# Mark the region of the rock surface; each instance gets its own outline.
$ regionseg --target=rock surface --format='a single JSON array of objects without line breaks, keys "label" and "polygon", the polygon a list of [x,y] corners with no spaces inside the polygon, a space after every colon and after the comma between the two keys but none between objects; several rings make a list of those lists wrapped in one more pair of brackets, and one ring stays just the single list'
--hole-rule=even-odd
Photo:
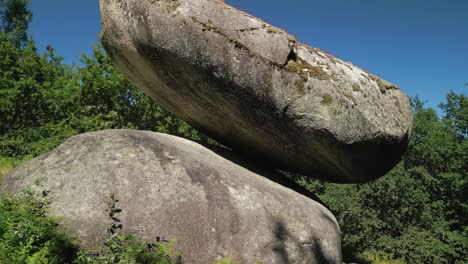
[{"label": "rock surface", "polygon": [[103,43],[116,65],[133,84],[141,89],[163,106],[197,128],[237,151],[258,159],[269,161],[275,167],[334,182],[366,182],[382,176],[398,162],[406,147],[412,121],[411,111],[408,97],[396,86],[318,49],[297,42],[293,36],[258,19],[218,1],[210,0],[100,0],[103,23]]},{"label": "rock surface", "polygon": [[[25,188],[29,188],[40,197],[45,196],[50,203],[50,213],[59,218],[61,222],[78,236],[86,248],[100,246],[110,235],[107,230],[114,224],[122,224],[121,232],[135,234],[153,242],[158,236],[177,241],[178,248],[183,252],[185,263],[212,263],[216,259],[230,257],[243,263],[255,263],[256,259],[267,263],[341,263],[340,232],[334,216],[321,204],[275,182],[278,176],[273,173],[254,169],[246,163],[241,166],[231,161],[237,159],[228,151],[217,150],[222,156],[196,143],[169,135],[129,130],[109,130],[75,136],[51,152],[27,162],[5,176],[1,192],[16,193]],[[119,222],[111,219],[110,208],[123,210],[113,215]]]}]

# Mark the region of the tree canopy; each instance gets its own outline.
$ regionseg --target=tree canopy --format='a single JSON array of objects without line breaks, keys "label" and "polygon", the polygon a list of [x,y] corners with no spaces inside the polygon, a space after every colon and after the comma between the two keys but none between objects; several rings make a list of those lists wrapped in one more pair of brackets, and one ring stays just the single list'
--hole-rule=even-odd
[{"label": "tree canopy", "polygon": [[317,194],[330,208],[337,218],[342,229],[344,256],[351,261],[367,259],[371,256],[378,259],[398,259],[405,263],[463,263],[467,256],[468,237],[467,218],[468,213],[466,200],[468,188],[468,144],[466,132],[467,113],[466,96],[449,91],[445,103],[440,104],[444,115],[440,119],[434,109],[428,108],[417,98],[413,98],[414,126],[408,149],[402,161],[384,177],[371,183],[344,186],[313,181],[299,176],[295,176],[302,184]]},{"label": "tree canopy", "polygon": [[[419,98],[413,98],[414,126],[407,152],[400,164],[383,178],[369,184],[343,185],[331,184],[309,179],[298,175],[292,175],[298,182],[319,196],[337,217],[342,231],[344,255],[347,261],[373,262],[392,260],[408,263],[464,263],[468,257],[467,201],[468,143],[468,112],[466,95],[451,91],[440,105],[443,114],[440,118],[435,109],[427,108]],[[56,55],[51,45],[43,53],[39,52],[34,41],[26,34],[32,15],[26,0],[0,0],[0,160],[30,158],[46,152],[57,146],[70,136],[89,131],[113,128],[126,128],[157,131],[212,143],[214,142],[164,109],[129,83],[118,71],[100,45],[95,46],[92,55],[82,55],[81,65],[67,65],[60,56]]]},{"label": "tree canopy", "polygon": [[16,45],[20,45],[26,42],[28,38],[27,31],[30,23],[32,19],[32,13],[28,7],[30,0],[0,0],[0,22],[1,20],[0,28],[2,32],[9,34],[12,39]]}]

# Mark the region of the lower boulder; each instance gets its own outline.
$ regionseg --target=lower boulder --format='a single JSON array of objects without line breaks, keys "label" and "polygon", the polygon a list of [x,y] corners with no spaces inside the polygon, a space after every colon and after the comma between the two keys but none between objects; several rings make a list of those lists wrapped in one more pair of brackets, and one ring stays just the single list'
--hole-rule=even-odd
[{"label": "lower boulder", "polygon": [[109,229],[119,232],[136,235],[148,241],[155,241],[157,237],[177,241],[177,249],[183,253],[184,263],[212,263],[216,260],[229,257],[243,263],[254,263],[259,260],[265,263],[341,263],[340,230],[334,216],[322,205],[303,192],[283,186],[295,187],[292,183],[283,182],[285,177],[274,172],[255,168],[225,149],[209,149],[191,141],[168,135],[149,132],[125,130],[109,130],[75,136],[53,151],[25,163],[4,177],[1,193],[17,193],[24,189],[29,189],[40,198],[45,197],[48,201],[51,215],[58,218],[61,224],[73,232],[83,247],[93,251],[100,248],[109,237]]}]

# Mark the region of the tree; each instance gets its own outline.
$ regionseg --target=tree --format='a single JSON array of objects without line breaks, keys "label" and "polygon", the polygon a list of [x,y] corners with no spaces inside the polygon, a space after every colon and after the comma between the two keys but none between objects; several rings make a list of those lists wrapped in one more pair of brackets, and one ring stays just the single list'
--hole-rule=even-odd
[{"label": "tree", "polygon": [[19,46],[27,42],[28,38],[27,31],[30,23],[32,19],[32,13],[28,7],[30,0],[0,0],[1,29],[5,33],[10,34],[15,43]]},{"label": "tree", "polygon": [[133,86],[119,73],[101,47],[97,46],[91,56],[83,55],[82,66],[67,66],[60,56],[56,56],[52,47],[48,46],[44,54],[39,54],[32,39],[21,48],[16,46],[10,36],[1,32],[0,61],[0,112],[3,118],[0,122],[0,156],[21,158],[27,155],[39,155],[57,146],[70,136],[85,132],[105,129],[128,128],[154,131],[172,134],[197,140],[209,141],[209,139],[164,109]]},{"label": "tree", "polygon": [[[414,125],[407,152],[401,162],[383,178],[367,184],[344,185],[330,184],[297,175],[292,175],[298,182],[319,196],[335,215],[341,227],[345,260],[354,262],[359,254],[368,259],[397,259],[410,263],[463,263],[468,255],[467,201],[468,193],[468,143],[467,139],[468,113],[466,95],[450,92],[440,107],[444,113],[441,119],[434,109],[426,108],[423,102],[413,97]],[[55,147],[69,137],[78,133],[111,128],[128,128],[157,131],[212,143],[212,141],[164,109],[129,83],[114,66],[109,57],[100,46],[96,46],[91,55],[83,55],[81,65],[66,65],[61,57],[56,55],[52,46],[48,46],[44,53],[39,53],[33,40],[28,38],[26,34],[31,15],[27,5],[30,1],[12,0],[0,0],[0,133],[0,158],[9,157],[21,158],[39,155]]]},{"label": "tree", "polygon": [[409,146],[402,162],[384,177],[368,184],[346,185],[329,184],[300,177],[299,183],[316,192],[335,215],[342,231],[343,253],[346,261],[386,259],[397,259],[409,263],[463,263],[468,254],[467,227],[467,202],[468,142],[464,133],[468,120],[465,95],[450,92],[441,107],[444,113],[442,120],[434,109],[426,108],[420,98],[413,98],[414,124]]},{"label": "tree", "polygon": [[129,128],[167,133],[193,139],[207,142],[209,139],[172,114],[167,111],[142,92],[130,84],[124,77],[115,67],[109,57],[99,44],[94,48],[91,56],[83,55],[82,60],[83,66],[78,68],[78,79],[81,87],[79,113],[75,113],[76,118],[90,121],[83,127],[77,130],[81,132],[97,129],[112,128]]},{"label": "tree", "polygon": [[450,91],[447,96],[447,101],[438,106],[444,111],[444,115],[443,119],[446,125],[455,131],[461,139],[466,139],[468,136],[468,102],[467,97],[463,94],[457,94],[452,91]]},{"label": "tree", "polygon": [[55,146],[65,138],[73,134],[66,124],[66,117],[75,111],[76,105],[74,96],[79,90],[76,74],[71,67],[64,64],[62,59],[54,54],[53,49],[49,48],[43,55],[39,54],[33,40],[28,40],[23,46],[18,46],[11,34],[0,32],[0,113],[2,117],[0,121],[0,155],[19,157],[31,154],[36,155],[43,153],[43,151]]}]

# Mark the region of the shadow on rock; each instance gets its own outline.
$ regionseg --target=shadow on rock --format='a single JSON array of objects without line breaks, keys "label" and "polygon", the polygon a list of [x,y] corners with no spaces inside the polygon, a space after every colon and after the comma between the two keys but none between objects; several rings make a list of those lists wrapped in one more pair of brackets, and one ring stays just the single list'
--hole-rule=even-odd
[{"label": "shadow on rock", "polygon": [[[327,250],[322,246],[320,240],[311,238],[307,241],[302,241],[298,238],[291,234],[288,230],[286,222],[282,220],[278,219],[274,219],[273,222],[274,227],[273,232],[278,242],[274,245],[273,250],[275,252],[277,259],[277,263],[291,264],[300,262],[300,259],[296,259],[287,252],[291,251],[287,249],[293,247],[300,252],[295,256],[315,256],[316,263],[325,264],[329,264],[336,263],[336,261],[326,255]],[[330,219],[331,223],[333,221]]]},{"label": "shadow on rock", "polygon": [[218,155],[254,173],[262,176],[274,182],[286,187],[311,199],[319,203],[329,209],[329,207],[316,195],[305,188],[298,184],[293,180],[284,174],[272,168],[271,161],[264,159],[251,159],[253,158],[248,159],[242,158],[240,154],[236,153],[229,149],[225,147],[208,144],[204,142],[197,141],[198,144],[200,144],[209,149]]}]

